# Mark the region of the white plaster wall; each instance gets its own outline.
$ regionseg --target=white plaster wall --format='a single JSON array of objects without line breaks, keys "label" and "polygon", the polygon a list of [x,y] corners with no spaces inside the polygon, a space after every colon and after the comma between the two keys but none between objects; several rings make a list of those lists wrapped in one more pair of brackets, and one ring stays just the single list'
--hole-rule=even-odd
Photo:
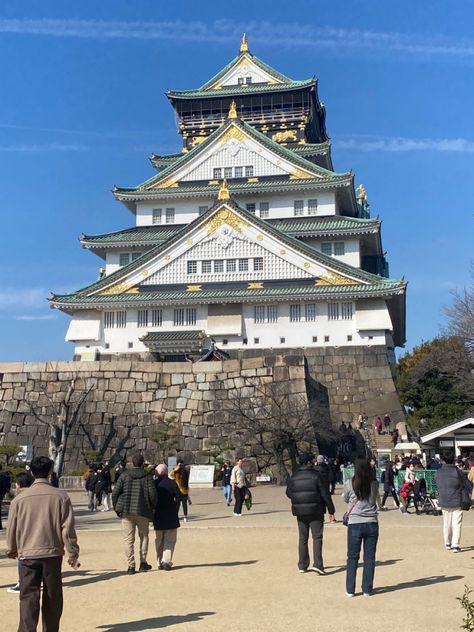
[{"label": "white plaster wall", "polygon": [[230,86],[238,84],[238,78],[243,77],[252,76],[252,83],[267,83],[271,77],[260,68],[251,62],[240,64],[229,71],[218,83],[223,86]]},{"label": "white plaster wall", "polygon": [[[217,344],[228,349],[253,348],[264,348],[273,347],[277,348],[311,346],[317,347],[348,346],[363,346],[382,345],[393,346],[392,336],[383,329],[360,332],[356,331],[356,306],[355,304],[352,320],[328,321],[328,306],[327,302],[317,302],[317,317],[315,321],[290,322],[290,303],[278,303],[278,322],[274,323],[254,324],[254,304],[243,305],[243,319],[242,336],[213,336]],[[173,326],[173,307],[163,307],[163,327],[138,328],[137,323],[138,315],[137,310],[127,310],[127,327],[122,329],[115,328],[107,329],[101,328],[101,341],[83,341],[75,347],[76,354],[89,353],[95,348],[102,353],[122,353],[145,352],[147,348],[138,340],[149,331],[166,331],[194,329],[206,331],[208,306],[197,306],[197,321],[194,327],[185,326],[177,328]],[[304,302],[300,302],[302,318],[304,318]],[[128,347],[129,342],[133,342],[133,349]],[[106,342],[110,344],[109,349],[104,348]],[[317,342],[313,342],[313,336],[317,336]],[[255,343],[253,338],[259,338],[259,342]],[[228,345],[221,344],[225,338]],[[242,342],[247,337],[247,346]],[[325,342],[325,336],[329,336],[329,340]],[[352,336],[352,340],[348,340],[346,336]],[[284,342],[279,341],[283,336]],[[151,319],[151,307],[149,313]]]},{"label": "white plaster wall", "polygon": [[[360,252],[359,241],[355,239],[347,239],[334,237],[334,238],[324,240],[326,242],[344,242],[345,246],[345,255],[331,255],[334,259],[338,260],[357,268],[360,268]],[[304,243],[311,246],[320,252],[322,251],[322,246],[323,240],[320,239],[311,238],[309,239],[303,239]]]},{"label": "white plaster wall", "polygon": [[[259,202],[269,202],[269,218],[289,218],[294,217],[294,200],[301,200],[305,202],[304,216],[308,216],[308,199],[318,199],[318,213],[309,215],[310,217],[336,215],[336,208],[335,195],[334,191],[317,191],[313,193],[294,191],[291,195],[279,196],[274,196],[262,194],[248,195],[232,194],[232,181],[228,181],[232,196],[239,205],[245,209],[247,203],[255,203],[257,210],[256,215],[259,216]],[[210,207],[216,202],[215,198],[208,197],[189,200],[176,199],[158,200],[154,202],[146,201],[137,203],[136,226],[153,225],[153,208],[162,208],[162,225],[165,225],[165,209],[169,207],[175,208],[175,224],[188,224],[199,216],[199,206],[206,206]]]}]

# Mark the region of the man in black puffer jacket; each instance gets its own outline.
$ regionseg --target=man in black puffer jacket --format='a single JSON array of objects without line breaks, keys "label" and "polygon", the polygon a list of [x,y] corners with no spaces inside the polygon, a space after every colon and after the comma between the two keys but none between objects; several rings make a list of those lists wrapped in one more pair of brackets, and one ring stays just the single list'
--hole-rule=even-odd
[{"label": "man in black puffer jacket", "polygon": [[329,491],[314,468],[314,455],[309,453],[302,456],[300,460],[301,467],[293,474],[288,483],[286,493],[291,500],[292,512],[297,519],[299,534],[299,559],[298,564],[299,572],[303,573],[307,571],[310,563],[308,547],[309,531],[311,530],[313,541],[313,565],[310,569],[321,575],[325,575],[322,553],[324,514],[328,508],[330,522],[335,520],[335,509]]}]

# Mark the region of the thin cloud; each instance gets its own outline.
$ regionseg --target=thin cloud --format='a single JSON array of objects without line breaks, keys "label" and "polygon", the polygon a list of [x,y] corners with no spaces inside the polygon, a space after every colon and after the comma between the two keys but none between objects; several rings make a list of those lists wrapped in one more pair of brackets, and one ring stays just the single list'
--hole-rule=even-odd
[{"label": "thin cloud", "polygon": [[351,136],[335,138],[333,142],[333,146],[338,149],[346,149],[351,150],[356,149],[364,151],[401,152],[414,151],[454,152],[461,153],[474,153],[474,141],[469,140],[462,138],[418,138],[355,135]]},{"label": "thin cloud", "polygon": [[39,316],[31,315],[27,315],[15,316],[14,315],[13,320],[20,321],[38,321],[53,320],[57,318],[58,317],[54,314],[50,314],[46,315],[37,315]]},{"label": "thin cloud", "polygon": [[73,144],[49,143],[43,144],[16,144],[0,145],[0,153],[31,153],[54,152],[82,152],[87,151],[91,148],[85,145]]},{"label": "thin cloud", "polygon": [[132,139],[138,135],[155,136],[160,133],[174,131],[174,128],[166,128],[156,129],[152,131],[148,130],[113,131],[95,131],[75,129],[41,127],[22,125],[0,124],[1,129],[42,132],[75,135],[89,136],[102,138],[121,139]]},{"label": "thin cloud", "polygon": [[237,23],[229,20],[218,20],[208,23],[198,21],[146,22],[136,21],[132,22],[114,21],[54,19],[0,19],[0,32],[13,34],[95,39],[116,39],[159,40],[175,42],[206,42],[225,43],[238,40],[244,31],[260,44],[270,46],[303,47],[320,49],[322,53],[337,56],[346,55],[356,51],[363,51],[373,55],[388,54],[403,55],[409,58],[444,58],[471,61],[474,57],[474,39],[407,33],[325,27],[319,27],[298,23],[280,23],[253,21]]},{"label": "thin cloud", "polygon": [[14,287],[10,288],[5,287],[0,289],[0,310],[10,310],[13,308],[30,308],[39,307],[44,308],[48,294],[48,292],[42,288],[27,288],[19,289]]}]

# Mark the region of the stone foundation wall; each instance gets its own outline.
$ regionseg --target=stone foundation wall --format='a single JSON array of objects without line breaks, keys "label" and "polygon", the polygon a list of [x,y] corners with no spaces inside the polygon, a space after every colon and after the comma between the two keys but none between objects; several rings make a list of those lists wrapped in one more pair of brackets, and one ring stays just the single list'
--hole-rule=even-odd
[{"label": "stone foundation wall", "polygon": [[[363,411],[370,417],[388,412],[394,421],[403,421],[403,416],[384,347],[308,348],[277,353],[272,351],[246,352],[239,358],[221,362],[181,363],[146,362],[131,360],[88,362],[0,363],[0,444],[32,445],[35,453],[48,453],[48,427],[38,422],[31,408],[45,418],[51,411],[51,402],[57,404],[63,400],[73,378],[77,393],[94,385],[83,406],[82,423],[71,432],[66,472],[83,465],[83,452],[90,450],[101,451],[106,457],[118,459],[132,450],[140,450],[153,462],[156,457],[156,444],[151,439],[158,423],[172,419],[181,427],[177,450],[190,462],[207,463],[211,457],[205,452],[214,448],[224,434],[232,434],[232,428],[225,428],[224,400],[237,394],[248,397],[248,382],[250,378],[256,385],[277,384],[280,391],[308,399],[308,405],[315,401],[324,415],[329,415],[335,429],[343,421],[355,420]],[[234,449],[237,456],[253,456],[254,450],[251,439],[247,437]]]}]

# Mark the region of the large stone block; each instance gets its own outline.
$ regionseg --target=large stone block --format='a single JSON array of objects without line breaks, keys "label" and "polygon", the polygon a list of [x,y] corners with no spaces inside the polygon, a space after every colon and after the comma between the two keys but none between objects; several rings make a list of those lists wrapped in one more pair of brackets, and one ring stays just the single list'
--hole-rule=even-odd
[{"label": "large stone block", "polygon": [[223,371],[222,361],[212,361],[210,362],[204,362],[196,363],[192,365],[192,369],[193,373],[197,374],[202,373],[211,374],[215,374]]}]

